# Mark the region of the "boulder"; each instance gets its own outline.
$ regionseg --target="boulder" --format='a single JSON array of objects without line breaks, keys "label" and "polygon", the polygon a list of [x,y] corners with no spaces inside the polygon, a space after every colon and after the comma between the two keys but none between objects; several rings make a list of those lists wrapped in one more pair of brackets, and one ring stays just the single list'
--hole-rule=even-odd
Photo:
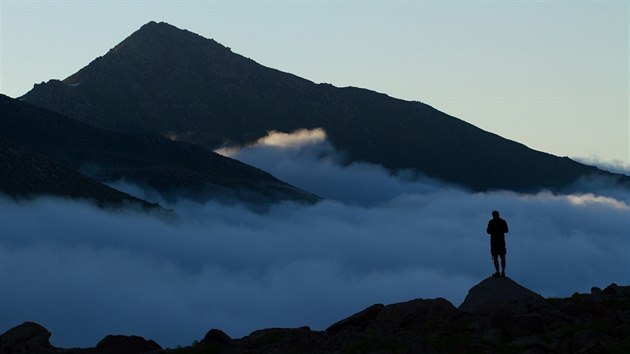
[{"label": "boulder", "polygon": [[620,286],[615,283],[612,283],[601,292],[602,294],[607,295],[609,295],[630,296],[630,286]]},{"label": "boulder", "polygon": [[538,294],[520,285],[509,278],[505,277],[499,278],[489,277],[470,289],[463,303],[459,306],[459,310],[473,314],[484,314],[493,313],[499,311],[515,311],[518,309],[524,309],[530,306],[542,306],[545,302],[544,298]]},{"label": "boulder", "polygon": [[210,329],[206,334],[200,344],[204,345],[223,346],[232,344],[233,340],[226,334],[222,330],[218,329]]},{"label": "boulder", "polygon": [[126,354],[134,354],[145,353],[159,350],[163,350],[157,343],[152,340],[147,340],[138,336],[108,335],[97,344],[96,348],[99,353]]},{"label": "boulder", "polygon": [[0,336],[0,354],[17,354],[36,353],[43,354],[56,353],[55,348],[50,344],[49,340],[51,333],[39,324],[31,322],[26,322],[9,330]]}]

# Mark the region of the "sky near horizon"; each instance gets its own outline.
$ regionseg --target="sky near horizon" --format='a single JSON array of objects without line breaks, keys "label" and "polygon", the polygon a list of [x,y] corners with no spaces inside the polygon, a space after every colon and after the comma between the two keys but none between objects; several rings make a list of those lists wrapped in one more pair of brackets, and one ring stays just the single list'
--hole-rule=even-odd
[{"label": "sky near horizon", "polygon": [[629,1],[386,1],[51,1],[0,1],[0,93],[16,98],[31,89],[34,83],[67,77],[107,51],[150,20],[163,21],[213,39],[239,53],[260,63],[317,82],[327,82],[339,87],[352,86],[370,89],[403,99],[421,101],[479,127],[539,150],[558,155],[630,167],[628,100],[628,37]]}]

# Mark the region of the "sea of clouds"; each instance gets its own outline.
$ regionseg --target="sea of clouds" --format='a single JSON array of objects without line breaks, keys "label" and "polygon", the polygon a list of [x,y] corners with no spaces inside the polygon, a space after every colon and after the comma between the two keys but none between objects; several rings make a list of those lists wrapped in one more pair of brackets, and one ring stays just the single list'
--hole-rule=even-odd
[{"label": "sea of clouds", "polygon": [[[153,339],[164,347],[190,344],[212,328],[220,328],[233,337],[243,336],[258,328],[307,326],[319,330],[374,303],[391,303],[420,298],[444,297],[458,307],[471,287],[493,273],[485,228],[493,210],[499,210],[510,226],[507,242],[507,273],[513,280],[547,297],[567,296],[613,283],[628,284],[630,269],[630,193],[601,181],[582,181],[566,194],[541,193],[528,195],[504,191],[476,193],[410,173],[392,175],[377,165],[349,163],[327,143],[324,131],[316,130],[288,134],[273,133],[250,147],[220,151],[265,170],[294,185],[326,198],[315,206],[281,202],[262,212],[238,204],[200,203],[183,200],[167,205],[182,217],[175,221],[130,210],[103,210],[83,202],[46,198],[20,202],[0,197],[0,333],[25,321],[37,321],[52,332],[51,343],[62,347],[93,346],[107,334],[131,334]],[[141,197],[156,199],[154,194],[120,181],[113,185]]]}]

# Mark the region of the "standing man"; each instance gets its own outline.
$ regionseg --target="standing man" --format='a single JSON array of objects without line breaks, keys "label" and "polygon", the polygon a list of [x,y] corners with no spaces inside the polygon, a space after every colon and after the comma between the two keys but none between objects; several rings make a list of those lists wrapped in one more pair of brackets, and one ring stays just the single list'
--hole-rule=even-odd
[{"label": "standing man", "polygon": [[[505,260],[506,252],[505,233],[508,233],[508,226],[506,221],[500,218],[499,213],[497,210],[492,211],[492,218],[488,223],[486,232],[490,235],[491,251],[492,258],[496,272],[491,276],[496,277],[505,277],[506,258]],[[501,256],[501,274],[499,271],[498,256]]]}]

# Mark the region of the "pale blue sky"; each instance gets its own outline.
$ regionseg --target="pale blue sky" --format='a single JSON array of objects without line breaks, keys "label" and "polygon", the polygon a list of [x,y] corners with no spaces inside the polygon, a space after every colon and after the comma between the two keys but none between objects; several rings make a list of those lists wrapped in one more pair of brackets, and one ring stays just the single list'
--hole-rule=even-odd
[{"label": "pale blue sky", "polygon": [[264,65],[295,74],[313,81],[367,88],[400,98],[424,102],[484,129],[523,143],[529,147],[562,156],[597,159],[629,165],[628,70],[628,37],[629,1],[380,1],[372,2],[350,1],[0,1],[0,92],[15,97],[25,94],[36,83],[54,78],[63,79],[103,54],[149,20],[164,21],[215,40]]}]

